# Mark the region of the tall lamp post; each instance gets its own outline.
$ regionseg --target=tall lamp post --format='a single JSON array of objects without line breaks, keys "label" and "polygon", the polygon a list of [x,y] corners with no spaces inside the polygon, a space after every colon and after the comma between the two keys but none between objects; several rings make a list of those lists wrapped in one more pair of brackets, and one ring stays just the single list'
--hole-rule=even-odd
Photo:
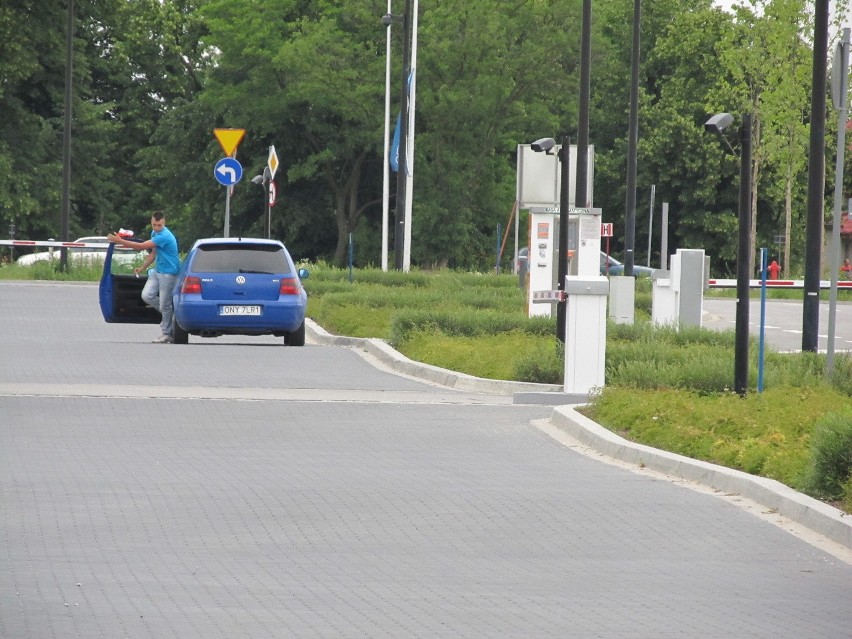
[{"label": "tall lamp post", "polygon": [[818,352],[818,341],[820,274],[824,212],[825,155],[824,151],[826,112],[826,76],[829,0],[814,0],[814,30],[810,132],[808,164],[808,183],[803,312],[802,339],[802,351]]},{"label": "tall lamp post", "polygon": [[629,111],[627,174],[625,212],[625,231],[624,276],[634,276],[635,246],[636,194],[638,143],[638,110],[640,39],[641,7],[641,0],[634,0],[634,7],[632,33],[631,74],[630,104]]},{"label": "tall lamp post", "polygon": [[396,270],[404,270],[404,243],[406,222],[405,215],[406,189],[407,183],[407,157],[408,153],[407,144],[409,119],[408,114],[409,107],[408,80],[410,73],[411,13],[412,9],[412,0],[405,0],[405,10],[403,16],[403,63],[402,84],[400,106],[401,115],[400,120],[399,151],[399,162],[397,174],[397,185],[395,207],[394,257]]},{"label": "tall lamp post", "polygon": [[[749,262],[751,217],[751,169],[752,147],[752,114],[743,114],[740,129],[740,179],[738,221],[737,282],[737,298],[735,328],[735,355],[734,388],[739,395],[744,396],[748,388],[749,292],[750,266]],[[733,150],[723,133],[733,122],[733,115],[726,113],[722,113],[714,116],[705,123],[705,130],[722,137],[729,149]]]},{"label": "tall lamp post", "polygon": [[390,99],[391,77],[391,25],[394,19],[401,19],[401,16],[396,16],[391,13],[391,0],[387,1],[387,12],[382,18],[382,23],[386,28],[386,57],[385,80],[385,109],[384,132],[383,178],[382,201],[382,239],[381,262],[383,272],[388,270],[389,211],[390,135]]},{"label": "tall lamp post", "polygon": [[[62,192],[62,202],[60,222],[60,241],[69,242],[69,236],[71,187],[71,160],[72,124],[73,70],[74,0],[69,0],[67,4],[66,35],[66,54],[64,100],[63,167]],[[60,270],[65,273],[68,269],[67,262],[67,248],[63,247],[60,252]]]},{"label": "tall lamp post", "polygon": [[[580,77],[577,152],[575,204],[581,208],[589,207],[589,200],[587,192],[588,172],[589,120],[591,48],[591,0],[583,0],[581,39]],[[563,184],[567,188],[567,181]]]}]

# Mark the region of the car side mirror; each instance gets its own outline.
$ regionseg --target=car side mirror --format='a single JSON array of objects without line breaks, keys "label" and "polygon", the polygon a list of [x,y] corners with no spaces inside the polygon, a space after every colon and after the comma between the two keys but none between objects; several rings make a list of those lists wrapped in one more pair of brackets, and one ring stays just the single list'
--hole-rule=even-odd
[{"label": "car side mirror", "polygon": [[307,279],[310,275],[309,271],[305,268],[299,268],[298,271],[298,275],[301,280]]}]

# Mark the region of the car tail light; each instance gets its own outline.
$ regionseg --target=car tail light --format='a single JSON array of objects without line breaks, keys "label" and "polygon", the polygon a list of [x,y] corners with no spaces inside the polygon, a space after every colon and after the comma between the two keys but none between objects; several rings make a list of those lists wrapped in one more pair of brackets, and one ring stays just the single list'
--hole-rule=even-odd
[{"label": "car tail light", "polygon": [[200,278],[193,276],[187,276],[184,281],[181,290],[182,293],[187,294],[201,294],[201,282]]},{"label": "car tail light", "polygon": [[281,295],[296,295],[299,293],[300,287],[298,280],[295,278],[289,277],[291,278],[282,278],[280,287],[279,291]]}]

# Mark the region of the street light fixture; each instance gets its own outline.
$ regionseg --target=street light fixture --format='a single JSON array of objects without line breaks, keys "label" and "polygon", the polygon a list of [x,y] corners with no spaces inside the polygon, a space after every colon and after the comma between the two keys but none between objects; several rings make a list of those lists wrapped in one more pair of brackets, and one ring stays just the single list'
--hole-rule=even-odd
[{"label": "street light fixture", "polygon": [[[749,289],[750,267],[749,260],[751,217],[751,168],[752,146],[752,114],[744,114],[739,131],[740,137],[740,182],[738,216],[737,287],[737,298],[735,332],[735,358],[734,389],[739,395],[745,396],[748,385],[748,359]],[[720,136],[731,151],[737,154],[724,135],[724,131],[730,127],[735,119],[729,113],[720,113],[709,119],[704,126],[706,131]]]},{"label": "street light fixture", "polygon": [[254,184],[262,186],[264,193],[264,214],[267,220],[267,239],[271,239],[271,213],[269,187],[272,178],[270,169],[266,165],[262,175],[256,175],[250,180]]},{"label": "street light fixture", "polygon": [[[565,280],[568,273],[569,221],[569,186],[570,182],[569,165],[570,141],[567,136],[563,136],[562,144],[558,152],[558,157],[561,163],[560,180],[560,204],[559,225],[557,290],[565,291]],[[567,304],[565,298],[557,302],[556,333],[557,339],[565,344],[566,316]],[[542,138],[530,144],[531,151],[542,152],[552,156],[556,144],[554,138]]]}]

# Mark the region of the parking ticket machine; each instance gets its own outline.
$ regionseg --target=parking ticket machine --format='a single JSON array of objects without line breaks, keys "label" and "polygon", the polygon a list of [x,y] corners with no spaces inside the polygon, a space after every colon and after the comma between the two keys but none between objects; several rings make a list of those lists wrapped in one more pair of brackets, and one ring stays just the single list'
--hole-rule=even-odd
[{"label": "parking ticket machine", "polygon": [[[530,209],[529,248],[527,269],[529,274],[528,299],[528,313],[530,317],[539,316],[550,317],[553,313],[553,305],[546,303],[533,303],[533,295],[534,291],[553,290],[558,288],[559,235],[560,216],[558,207]],[[568,275],[581,275],[596,276],[600,274],[601,209],[575,209],[569,209],[568,250]]]}]

